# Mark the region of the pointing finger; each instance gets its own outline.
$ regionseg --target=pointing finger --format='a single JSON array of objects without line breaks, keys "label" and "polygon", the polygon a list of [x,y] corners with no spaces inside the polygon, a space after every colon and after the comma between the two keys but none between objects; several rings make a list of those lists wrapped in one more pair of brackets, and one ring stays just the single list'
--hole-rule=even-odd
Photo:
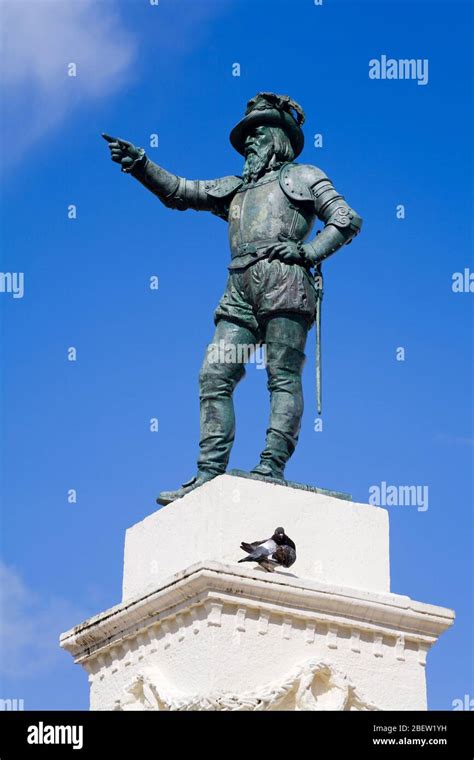
[{"label": "pointing finger", "polygon": [[102,132],[102,137],[111,145],[116,145],[121,148],[126,149],[130,148],[132,144],[130,142],[117,137],[113,137]]}]

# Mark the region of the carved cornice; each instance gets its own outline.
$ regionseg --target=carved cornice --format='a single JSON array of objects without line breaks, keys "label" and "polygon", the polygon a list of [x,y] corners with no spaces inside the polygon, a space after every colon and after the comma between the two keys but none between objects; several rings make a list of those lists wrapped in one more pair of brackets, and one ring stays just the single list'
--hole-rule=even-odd
[{"label": "carved cornice", "polygon": [[263,616],[278,615],[289,620],[302,619],[311,633],[311,624],[324,623],[334,630],[341,626],[351,629],[351,639],[357,647],[357,631],[365,631],[373,635],[389,635],[403,641],[412,640],[424,651],[453,623],[454,613],[450,610],[414,601],[405,596],[344,588],[276,573],[269,577],[257,570],[245,569],[217,562],[198,563],[172,577],[151,593],[124,602],[88,620],[62,635],[60,639],[61,646],[72,654],[78,663],[84,661],[125,638],[136,637],[138,633],[153,625],[162,624],[169,618],[175,618],[182,612],[199,605],[215,602],[217,612],[223,604],[235,606],[235,611],[254,608]]}]

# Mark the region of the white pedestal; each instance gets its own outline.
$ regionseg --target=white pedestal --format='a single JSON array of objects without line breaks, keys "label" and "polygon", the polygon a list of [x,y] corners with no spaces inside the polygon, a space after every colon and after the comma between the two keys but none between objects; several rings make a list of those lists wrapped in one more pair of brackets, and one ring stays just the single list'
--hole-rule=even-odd
[{"label": "white pedestal", "polygon": [[[92,618],[61,636],[61,645],[88,671],[91,689],[91,709],[224,710],[426,709],[425,663],[428,650],[455,617],[450,610],[416,602],[407,597],[389,593],[388,515],[386,510],[286,486],[224,474],[178,501],[161,509],[126,531],[122,603]],[[240,541],[262,539],[270,535],[281,524],[297,545],[297,561],[291,568],[270,574],[250,564],[238,564]]]}]

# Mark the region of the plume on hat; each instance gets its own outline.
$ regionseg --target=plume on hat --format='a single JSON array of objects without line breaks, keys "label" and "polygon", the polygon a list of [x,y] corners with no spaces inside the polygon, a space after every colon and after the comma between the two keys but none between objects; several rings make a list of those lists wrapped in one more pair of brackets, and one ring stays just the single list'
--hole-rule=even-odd
[{"label": "plume on hat", "polygon": [[270,108],[275,108],[280,111],[285,111],[291,115],[300,127],[305,121],[305,115],[301,106],[287,95],[276,94],[269,92],[261,92],[248,101],[245,114],[247,115],[254,110],[264,110]]}]

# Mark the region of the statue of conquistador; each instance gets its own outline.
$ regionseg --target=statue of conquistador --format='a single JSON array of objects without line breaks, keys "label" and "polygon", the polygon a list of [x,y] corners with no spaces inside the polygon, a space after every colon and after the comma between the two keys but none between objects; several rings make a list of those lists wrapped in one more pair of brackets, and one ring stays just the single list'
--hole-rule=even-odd
[{"label": "statue of conquistador", "polygon": [[[284,479],[284,469],[297,444],[303,408],[302,384],[301,380],[307,334],[315,319],[318,291],[311,271],[319,269],[321,262],[350,241],[360,231],[362,220],[337,191],[323,171],[312,165],[294,163],[304,146],[302,127],[304,114],[300,106],[288,96],[262,92],[249,101],[244,118],[230,132],[232,146],[245,157],[242,176],[228,176],[208,181],[183,179],[151,162],[143,150],[124,140],[104,135],[109,144],[112,159],[159,198],[166,207],[181,210],[192,209],[211,212],[228,223],[231,258],[226,289],[214,313],[215,333],[205,357],[200,374],[200,448],[196,476],[176,490],[161,492],[157,502],[166,504],[180,497],[226,470],[235,432],[233,391],[245,373],[242,352],[234,351],[235,361],[215,361],[216,352],[209,349],[217,346],[234,347],[264,344],[270,397],[270,417],[264,450],[252,473],[280,480]],[[311,241],[306,240],[316,219],[322,220],[324,226]]]}]

